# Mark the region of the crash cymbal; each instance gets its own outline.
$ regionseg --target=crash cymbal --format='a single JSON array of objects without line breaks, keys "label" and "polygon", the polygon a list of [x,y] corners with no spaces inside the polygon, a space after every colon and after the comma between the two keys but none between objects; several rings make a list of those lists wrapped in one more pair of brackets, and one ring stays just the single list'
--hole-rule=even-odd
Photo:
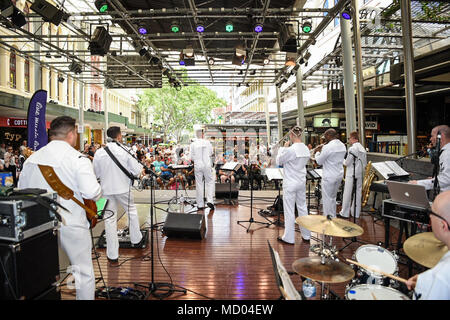
[{"label": "crash cymbal", "polygon": [[448,252],[448,247],[434,236],[433,232],[423,232],[410,237],[403,243],[403,248],[407,256],[416,262],[428,268],[431,268],[435,266],[446,252]]},{"label": "crash cymbal", "polygon": [[363,229],[359,226],[347,220],[319,215],[307,215],[296,218],[297,224],[313,232],[330,236],[343,237],[355,237],[363,234]]},{"label": "crash cymbal", "polygon": [[352,279],[355,275],[354,270],[348,265],[344,263],[335,261],[334,260],[326,259],[324,264],[321,263],[321,257],[305,257],[295,261],[292,266],[295,272],[304,277],[309,278],[315,281],[318,281],[326,283],[340,283],[348,281]]}]

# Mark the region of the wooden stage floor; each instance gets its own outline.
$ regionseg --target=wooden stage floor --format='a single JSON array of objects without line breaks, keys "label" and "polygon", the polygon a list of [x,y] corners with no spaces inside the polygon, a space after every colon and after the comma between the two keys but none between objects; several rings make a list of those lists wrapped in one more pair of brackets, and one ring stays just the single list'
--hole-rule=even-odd
[{"label": "wooden stage floor", "polygon": [[[300,232],[296,232],[296,245],[288,245],[277,241],[277,236],[281,236],[284,231],[283,227],[272,225],[268,227],[257,223],[242,222],[250,219],[250,209],[249,192],[240,192],[239,204],[234,206],[225,204],[219,198],[215,211],[205,210],[207,227],[206,238],[202,240],[163,237],[160,231],[154,231],[154,272],[153,281],[157,283],[173,283],[178,288],[185,288],[187,293],[173,292],[166,300],[201,300],[205,299],[228,300],[274,300],[281,296],[276,284],[268,243],[279,253],[282,262],[288,271],[293,271],[292,263],[299,258],[317,255],[310,251],[310,246],[317,243],[314,239],[309,243],[302,242]],[[105,249],[97,249],[99,265],[93,260],[96,277],[100,277],[100,268],[107,286],[113,287],[126,286],[134,287],[134,284],[148,285],[151,281],[150,240],[146,249],[120,249],[119,267],[108,266]],[[364,229],[364,234],[358,240],[373,244],[384,241],[384,224],[382,220],[375,221],[374,217],[367,213],[363,213],[361,218],[355,221]],[[255,191],[253,205],[252,213],[255,221],[268,222],[257,212],[273,203],[278,191]],[[133,192],[138,209],[142,229],[149,227],[149,197],[148,190],[140,192]],[[163,209],[167,208],[167,200],[173,196],[175,192],[165,191],[156,191],[157,206],[154,222],[162,224],[167,214]],[[345,258],[351,259],[356,250],[363,243],[353,242],[338,255],[341,261]],[[345,298],[345,287],[348,282],[330,286],[332,290],[341,298]],[[62,286],[62,299],[75,299],[75,291]],[[338,249],[343,247],[350,241],[334,237],[333,243]],[[399,264],[399,276],[407,278],[409,274],[405,264]],[[301,278],[296,274],[290,277],[297,289],[301,289]],[[391,227],[391,240],[397,239],[398,229]],[[126,226],[127,220],[124,216],[119,222],[119,229]],[[194,196],[194,191],[189,190],[187,196]],[[318,284],[316,300],[320,294],[320,288]],[[98,281],[97,287],[103,286],[103,281]],[[158,299],[151,295],[148,299]],[[318,214],[312,210],[309,214]],[[267,217],[271,220],[277,217]]]}]

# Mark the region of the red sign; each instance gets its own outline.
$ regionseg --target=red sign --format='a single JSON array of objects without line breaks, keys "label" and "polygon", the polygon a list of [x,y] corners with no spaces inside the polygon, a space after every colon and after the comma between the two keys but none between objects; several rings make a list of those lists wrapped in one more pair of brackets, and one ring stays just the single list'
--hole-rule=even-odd
[{"label": "red sign", "polygon": [[[23,128],[27,128],[27,119],[19,118],[12,118],[0,117],[0,127],[10,127]],[[48,121],[46,121],[46,124],[47,130],[50,126],[50,122]]]}]

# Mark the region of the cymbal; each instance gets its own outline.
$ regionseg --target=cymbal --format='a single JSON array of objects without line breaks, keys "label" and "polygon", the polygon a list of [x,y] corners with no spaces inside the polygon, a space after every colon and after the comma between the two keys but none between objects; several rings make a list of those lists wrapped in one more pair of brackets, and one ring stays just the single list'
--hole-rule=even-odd
[{"label": "cymbal", "polygon": [[403,248],[407,256],[416,262],[428,268],[431,268],[435,266],[446,252],[448,252],[448,247],[434,236],[433,232],[423,232],[410,237],[403,243]]},{"label": "cymbal", "polygon": [[342,219],[338,218],[328,218],[327,216],[319,215],[304,215],[306,216],[297,217],[296,222],[301,226],[313,232],[330,236],[345,237],[355,237],[363,234],[363,229],[359,226],[347,220]]},{"label": "cymbal", "polygon": [[354,270],[348,265],[344,263],[335,261],[334,260],[326,259],[324,264],[321,263],[321,257],[307,257],[296,260],[292,265],[294,271],[300,275],[313,280],[322,282],[327,283],[340,283],[348,281],[352,279],[355,275]]}]

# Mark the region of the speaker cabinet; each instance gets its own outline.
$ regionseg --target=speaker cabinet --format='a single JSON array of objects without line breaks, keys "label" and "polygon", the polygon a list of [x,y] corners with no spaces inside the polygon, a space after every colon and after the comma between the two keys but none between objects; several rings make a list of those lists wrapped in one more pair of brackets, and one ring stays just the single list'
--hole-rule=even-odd
[{"label": "speaker cabinet", "polygon": [[25,299],[36,299],[43,296],[49,296],[46,292],[52,287],[59,277],[58,249],[57,232],[52,230],[48,230],[19,242],[12,242],[0,241],[0,300]]},{"label": "speaker cabinet", "polygon": [[238,198],[239,188],[239,184],[237,183],[232,183],[231,186],[231,198],[230,196],[230,184],[228,183],[216,183],[215,186],[215,195],[216,199],[227,199],[232,198],[230,199],[236,199]]},{"label": "speaker cabinet", "polygon": [[169,212],[166,218],[163,228],[163,233],[168,237],[186,238],[197,239],[204,239],[206,231],[205,216],[202,214],[171,213]]}]

